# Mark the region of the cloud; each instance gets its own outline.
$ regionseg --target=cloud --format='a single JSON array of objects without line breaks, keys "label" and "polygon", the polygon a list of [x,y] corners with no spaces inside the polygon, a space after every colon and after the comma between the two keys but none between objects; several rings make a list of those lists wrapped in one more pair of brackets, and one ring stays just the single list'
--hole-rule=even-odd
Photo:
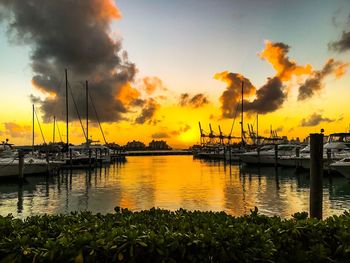
[{"label": "cloud", "polygon": [[155,139],[169,138],[173,136],[177,136],[188,131],[190,128],[191,130],[191,126],[187,125],[189,124],[185,124],[181,126],[180,127],[178,130],[167,131],[163,131],[152,134],[152,138]]},{"label": "cloud", "polygon": [[222,116],[224,118],[234,118],[236,111],[240,106],[241,102],[241,83],[244,82],[244,97],[250,97],[255,95],[255,98],[252,102],[247,99],[244,100],[244,110],[250,112],[265,114],[276,110],[281,107],[286,98],[286,95],[283,90],[283,85],[279,77],[269,78],[266,84],[257,90],[251,83],[250,80],[237,73],[223,72],[215,75],[215,79],[221,80],[228,84],[225,91],[220,96]]},{"label": "cloud", "polygon": [[[69,68],[68,75],[80,113],[84,118],[85,110],[85,98],[84,81],[88,80],[93,99],[101,120],[107,122],[117,121],[123,119],[123,115],[129,111],[133,100],[139,98],[139,93],[130,86],[137,71],[135,65],[128,60],[126,52],[122,50],[121,40],[112,38],[110,24],[121,17],[120,12],[113,0],[35,0],[0,0],[0,10],[8,15],[3,17],[7,23],[10,38],[21,44],[29,45],[32,51],[30,59],[33,73],[32,84],[47,97],[41,103],[41,109],[44,114],[44,120],[48,120],[55,114],[60,120],[65,118],[64,110],[65,106],[64,69]],[[70,98],[70,120],[76,120],[77,116]]]},{"label": "cloud", "polygon": [[157,132],[159,133],[155,133],[151,135],[152,139],[160,139],[169,138],[170,136],[168,133],[164,132]]},{"label": "cloud", "polygon": [[153,93],[157,90],[163,90],[163,91],[167,90],[163,83],[161,79],[157,77],[146,77],[142,79],[144,89],[148,95],[154,94]]},{"label": "cloud", "polygon": [[182,125],[184,126],[179,126],[181,127],[177,130],[174,130],[170,132],[172,135],[177,136],[181,134],[186,132],[191,129],[191,126],[187,124]]},{"label": "cloud", "polygon": [[300,66],[294,61],[290,59],[287,55],[291,47],[281,42],[274,43],[267,40],[265,43],[265,49],[259,54],[260,58],[268,61],[273,67],[276,71],[276,76],[282,80],[280,81],[287,81],[291,79],[293,75],[298,76],[306,74],[310,74],[312,70],[312,66],[308,64],[304,66]]},{"label": "cloud", "polygon": [[349,49],[350,51],[350,31],[343,31],[342,35],[339,40],[335,41],[336,42],[331,42],[329,45],[329,49],[339,52],[339,53],[348,51]]},{"label": "cloud", "polygon": [[186,124],[180,128],[181,133],[182,132],[186,132],[191,129],[191,126],[187,124]]},{"label": "cloud", "polygon": [[179,104],[184,107],[187,106],[195,108],[199,108],[209,103],[209,101],[208,99],[204,94],[200,93],[197,94],[192,96],[188,93],[182,93],[180,96],[180,102]]},{"label": "cloud", "polygon": [[302,101],[312,97],[315,93],[321,91],[323,87],[322,82],[324,78],[331,74],[332,74],[337,78],[339,78],[344,75],[349,64],[346,64],[339,61],[335,61],[334,59],[329,59],[321,70],[313,72],[310,77],[306,79],[306,80],[299,88],[298,100]]},{"label": "cloud", "polygon": [[[307,76],[305,81],[299,88],[298,100],[304,100],[313,96],[315,92],[322,90],[322,80],[328,75],[332,74],[337,78],[342,77],[345,73],[349,64],[340,62],[333,59],[329,59],[321,71],[314,71],[310,65],[301,66],[287,56],[290,47],[282,42],[274,43],[266,41],[264,50],[259,54],[261,58],[270,62],[276,71],[276,76],[267,79],[267,83],[257,90],[249,80],[238,73],[230,73],[226,71],[216,74],[214,78],[222,81],[227,84],[226,90],[222,94],[220,98],[221,106],[221,114],[223,118],[233,118],[241,103],[241,83],[244,82],[244,108],[245,112],[265,114],[275,111],[282,107],[288,96],[288,91],[286,87],[291,84],[293,76],[303,76],[303,80]],[[296,80],[300,81],[301,77]]]},{"label": "cloud", "polygon": [[242,81],[244,85],[243,92],[245,96],[251,96],[255,94],[256,88],[252,84],[249,79],[245,78],[245,77],[238,73],[231,73],[227,71],[223,71],[225,72],[218,73],[214,75],[214,79],[222,81],[227,85],[225,90],[222,94],[220,98],[221,106],[221,114],[223,118],[234,118],[236,111],[236,106],[241,100],[241,93]]},{"label": "cloud", "polygon": [[281,81],[277,76],[268,80],[266,84],[256,91],[256,98],[251,102],[244,100],[244,107],[245,111],[258,113],[263,114],[269,113],[274,111],[280,108],[286,99],[286,95],[283,90],[283,86]]},{"label": "cloud", "polygon": [[157,123],[158,121],[153,119],[157,111],[160,107],[160,105],[153,99],[149,99],[146,103],[139,116],[135,119],[135,123],[140,124],[149,123],[149,124],[155,121]]},{"label": "cloud", "polygon": [[339,25],[338,18],[342,10],[343,9],[339,8],[333,13],[332,19],[333,20],[331,20],[334,27],[338,27]]},{"label": "cloud", "polygon": [[300,125],[300,126],[305,127],[317,126],[318,125],[322,122],[332,122],[336,121],[334,119],[330,119],[322,116],[321,114],[313,113],[313,114],[309,116],[309,117],[305,119],[305,118],[301,120]]},{"label": "cloud", "polygon": [[16,138],[24,138],[31,137],[31,131],[32,127],[27,125],[20,125],[13,122],[6,122],[5,124],[4,122],[5,131],[3,132],[11,136],[9,137]]},{"label": "cloud", "polygon": [[32,93],[30,96],[29,94],[29,98],[31,102],[31,103],[35,104],[39,104],[42,103],[42,99],[41,101],[40,97],[34,96]]}]

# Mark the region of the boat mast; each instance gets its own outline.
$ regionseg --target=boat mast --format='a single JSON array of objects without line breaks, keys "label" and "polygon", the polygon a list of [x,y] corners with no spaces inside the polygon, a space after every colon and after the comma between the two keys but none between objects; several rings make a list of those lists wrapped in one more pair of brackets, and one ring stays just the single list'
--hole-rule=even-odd
[{"label": "boat mast", "polygon": [[256,142],[258,146],[259,144],[259,125],[258,112],[257,114],[257,118],[256,116],[257,120],[257,133],[256,131],[257,138],[257,142]]},{"label": "boat mast", "polygon": [[88,93],[88,94],[90,98],[91,104],[96,117],[98,123],[100,128],[101,133],[103,137],[105,143],[107,146],[108,142],[106,140],[101,124],[101,123],[98,116],[96,108],[93,101],[92,97],[90,93]]},{"label": "boat mast", "polygon": [[53,145],[55,142],[55,130],[56,118],[54,115],[53,129]]},{"label": "boat mast", "polygon": [[34,110],[34,104],[32,104],[32,154],[34,154],[34,148],[35,140],[34,142],[35,127],[35,118],[34,113],[35,115]]},{"label": "boat mast", "polygon": [[244,88],[244,83],[242,80],[241,93],[241,98],[242,96],[241,103],[241,135],[242,145],[244,142],[244,131],[243,114],[244,110],[243,101],[244,97],[243,99],[244,94],[243,96]]},{"label": "boat mast", "polygon": [[65,69],[65,76],[66,92],[66,140],[67,150],[68,152],[69,142],[69,130],[68,123],[69,125],[68,109],[69,111],[68,104],[68,84],[67,69]]},{"label": "boat mast", "polygon": [[86,143],[88,148],[89,146],[89,128],[88,130],[89,126],[89,117],[88,102],[89,102],[88,97],[89,96],[88,89],[88,82],[86,79]]}]

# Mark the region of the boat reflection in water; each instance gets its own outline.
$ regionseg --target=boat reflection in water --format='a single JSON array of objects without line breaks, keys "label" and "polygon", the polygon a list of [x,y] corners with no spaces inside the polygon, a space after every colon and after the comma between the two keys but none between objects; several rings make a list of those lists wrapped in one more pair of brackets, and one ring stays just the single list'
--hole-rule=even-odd
[{"label": "boat reflection in water", "polygon": [[[81,170],[65,171],[55,177],[27,177],[28,183],[21,186],[14,184],[0,184],[0,215],[6,215],[11,212],[15,217],[23,218],[29,215],[67,213],[74,211],[89,210],[95,213],[102,213],[113,212],[114,207],[118,206],[136,210],[148,209],[152,207],[157,207],[174,210],[181,208],[192,210],[215,211],[224,211],[229,214],[237,216],[247,213],[257,205],[260,212],[267,215],[278,215],[289,218],[293,213],[301,211],[308,211],[309,191],[309,177],[308,173],[295,174],[294,169],[267,167],[248,167],[236,165],[226,165],[222,162],[211,162],[195,159],[191,156],[149,156],[145,157],[129,157],[127,163],[98,168],[90,171]],[[350,208],[350,185],[347,179],[340,177],[324,177],[324,218],[333,214],[341,214],[345,210]]]}]

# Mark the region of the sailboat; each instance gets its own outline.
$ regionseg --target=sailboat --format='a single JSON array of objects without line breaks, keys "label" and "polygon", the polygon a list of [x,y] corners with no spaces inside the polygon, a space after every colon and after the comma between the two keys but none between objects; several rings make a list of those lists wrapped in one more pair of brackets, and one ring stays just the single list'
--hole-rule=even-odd
[{"label": "sailboat", "polygon": [[[68,73],[66,68],[65,71],[66,94],[66,131],[67,135],[66,142],[66,155],[64,155],[62,159],[57,161],[62,163],[62,168],[75,169],[94,167],[96,162],[96,158],[90,154],[86,152],[83,151],[77,147],[73,146],[69,144],[69,114],[68,95],[69,97],[68,90],[69,86],[68,79]],[[78,116],[80,120],[80,116],[78,111],[76,108],[78,115]],[[74,97],[72,96],[74,103],[75,105]],[[87,138],[85,132],[84,133],[84,134],[87,140]]]},{"label": "sailboat", "polygon": [[[7,139],[6,142],[2,142],[0,146],[0,178],[7,177],[14,177],[19,176],[21,172],[19,162],[19,152],[13,148],[13,145],[8,143]],[[34,131],[35,127],[34,122],[35,108],[33,104],[33,124],[32,122],[33,127],[32,132],[33,130],[33,135],[32,142],[33,150],[31,155],[24,155],[23,160],[24,163],[23,168],[23,175],[44,174],[48,173],[49,169],[48,163],[46,159],[42,159],[38,158],[34,155]]]}]

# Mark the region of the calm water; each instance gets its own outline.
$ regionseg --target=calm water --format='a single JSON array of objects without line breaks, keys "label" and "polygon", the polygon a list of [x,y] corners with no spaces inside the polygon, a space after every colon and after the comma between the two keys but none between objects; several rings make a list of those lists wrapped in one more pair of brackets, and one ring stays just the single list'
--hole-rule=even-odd
[{"label": "calm water", "polygon": [[[125,207],[134,210],[139,210],[157,207],[174,210],[180,208],[192,210],[207,210],[224,211],[233,215],[241,215],[247,213],[256,205],[263,214],[287,217],[298,211],[308,211],[309,187],[308,173],[304,174],[295,174],[293,169],[279,169],[276,174],[275,168],[244,168],[240,169],[238,165],[226,166],[222,163],[197,160],[190,156],[151,156],[149,157],[128,157],[127,162],[123,164],[115,164],[107,168],[97,169],[93,171],[66,171],[55,177],[30,177],[27,184],[20,186],[16,184],[0,184],[0,215],[11,213],[16,217],[22,218],[27,216],[46,213],[50,214],[63,213],[79,210],[89,210],[103,213],[112,212],[115,206]],[[324,177],[324,216],[341,213],[350,209],[350,184],[347,179],[340,177]]]}]

